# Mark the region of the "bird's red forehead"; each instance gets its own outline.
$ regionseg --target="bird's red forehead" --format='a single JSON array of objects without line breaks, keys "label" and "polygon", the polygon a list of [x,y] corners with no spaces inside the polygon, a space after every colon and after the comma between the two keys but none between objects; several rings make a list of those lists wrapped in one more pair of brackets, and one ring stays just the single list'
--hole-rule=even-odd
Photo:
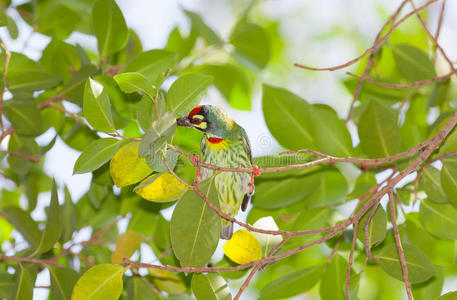
[{"label": "bird's red forehead", "polygon": [[195,115],[199,113],[203,106],[204,105],[200,105],[191,110],[188,116],[189,120],[190,119]]}]

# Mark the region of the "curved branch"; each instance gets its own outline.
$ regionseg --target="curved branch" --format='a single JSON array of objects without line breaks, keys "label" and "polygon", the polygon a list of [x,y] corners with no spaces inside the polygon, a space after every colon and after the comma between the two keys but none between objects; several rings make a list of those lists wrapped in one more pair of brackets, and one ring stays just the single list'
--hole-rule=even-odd
[{"label": "curved branch", "polygon": [[391,27],[387,33],[381,38],[374,43],[371,47],[366,50],[359,56],[345,63],[336,66],[330,67],[312,67],[296,63],[295,62],[294,66],[305,69],[313,71],[334,71],[340,69],[345,68],[359,61],[370,53],[374,52],[376,48],[390,36],[393,31],[407,19],[418,12],[418,11],[422,10],[438,0],[429,0],[428,2],[407,14]]}]

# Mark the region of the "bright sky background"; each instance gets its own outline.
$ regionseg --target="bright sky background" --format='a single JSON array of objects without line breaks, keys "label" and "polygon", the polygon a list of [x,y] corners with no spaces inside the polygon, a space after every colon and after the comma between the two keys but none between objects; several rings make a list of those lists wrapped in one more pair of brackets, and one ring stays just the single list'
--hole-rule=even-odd
[{"label": "bright sky background", "polygon": [[[368,48],[385,20],[398,6],[401,0],[373,0],[369,1],[351,0],[329,0],[323,1],[303,0],[259,1],[262,12],[270,19],[280,21],[282,35],[288,47],[286,51],[290,62],[280,67],[290,71],[286,82],[271,73],[262,74],[262,80],[270,84],[282,86],[291,90],[311,102],[319,102],[332,105],[341,116],[345,116],[351,98],[339,81],[346,71],[313,73],[292,67],[293,62],[312,64],[316,66],[329,66],[344,62],[360,54],[357,45]],[[164,47],[170,31],[176,24],[187,31],[189,23],[181,11],[181,7],[198,12],[209,25],[225,39],[236,20],[235,15],[251,1],[243,0],[224,1],[204,0],[116,0],[123,12],[128,26],[134,29],[141,38],[145,50]],[[232,118],[246,129],[250,138],[254,155],[258,156],[277,151],[281,149],[268,132],[261,110],[260,93],[255,94],[253,100],[253,109],[249,112],[233,110],[217,97],[216,93],[209,92],[208,97],[226,110]],[[78,199],[88,190],[91,174],[72,176],[73,165],[79,154],[58,140],[54,147],[46,157],[45,169],[49,176],[55,177],[60,185],[67,184],[74,199]],[[457,36],[454,31],[457,26],[457,1],[447,1],[447,12],[440,37],[441,44],[453,61],[457,60]],[[46,36],[34,33],[27,45],[25,53],[34,59],[38,59],[42,50],[50,40]],[[9,49],[20,52],[31,29],[20,21],[20,30],[24,33],[15,41],[10,41],[4,29],[0,29],[0,38],[6,42]],[[361,37],[357,40],[340,37],[327,40],[319,40],[315,38],[329,33],[337,29],[343,32],[359,32]],[[43,208],[49,200],[49,195],[44,194],[40,198],[39,204],[33,216],[43,220]],[[76,33],[69,41],[82,40],[96,50],[96,40]],[[431,6],[429,22],[434,31],[440,3]],[[45,274],[38,277],[37,285],[49,285],[49,276]],[[35,299],[46,299],[48,290],[35,290]],[[54,136],[55,132],[48,132],[38,139],[43,142],[48,141]],[[8,187],[8,182],[0,182],[0,187]],[[426,2],[416,0],[416,6]],[[88,236],[89,232],[85,232],[81,238]],[[445,289],[451,289],[448,282]],[[24,1],[12,1],[16,4]],[[384,12],[382,17],[378,11]],[[6,141],[1,147],[6,147]]]}]

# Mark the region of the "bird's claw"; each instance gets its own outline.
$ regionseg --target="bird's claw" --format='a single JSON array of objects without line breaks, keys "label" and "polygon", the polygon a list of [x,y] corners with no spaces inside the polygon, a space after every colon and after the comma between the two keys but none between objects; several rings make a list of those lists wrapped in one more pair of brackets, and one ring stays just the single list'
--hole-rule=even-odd
[{"label": "bird's claw", "polygon": [[255,165],[253,167],[253,172],[252,174],[250,183],[249,188],[249,193],[251,196],[254,192],[254,178],[259,176],[262,172],[262,169]]},{"label": "bird's claw", "polygon": [[196,175],[194,181],[194,183],[198,183],[200,179],[200,156],[196,155],[191,155],[189,158],[190,161],[192,165],[196,167]]},{"label": "bird's claw", "polygon": [[260,176],[261,172],[262,174],[262,169],[255,165],[253,167],[253,176],[256,177]]},{"label": "bird's claw", "polygon": [[193,166],[197,167],[200,161],[200,156],[196,155],[191,155],[189,158],[190,161]]}]

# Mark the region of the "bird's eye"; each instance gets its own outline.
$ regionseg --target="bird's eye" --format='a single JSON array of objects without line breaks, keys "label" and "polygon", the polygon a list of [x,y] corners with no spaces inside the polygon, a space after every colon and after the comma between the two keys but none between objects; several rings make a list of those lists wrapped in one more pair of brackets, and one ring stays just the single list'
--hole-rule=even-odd
[{"label": "bird's eye", "polygon": [[191,120],[191,124],[192,123],[196,125],[198,125],[202,123],[202,119],[196,118],[192,118]]}]

